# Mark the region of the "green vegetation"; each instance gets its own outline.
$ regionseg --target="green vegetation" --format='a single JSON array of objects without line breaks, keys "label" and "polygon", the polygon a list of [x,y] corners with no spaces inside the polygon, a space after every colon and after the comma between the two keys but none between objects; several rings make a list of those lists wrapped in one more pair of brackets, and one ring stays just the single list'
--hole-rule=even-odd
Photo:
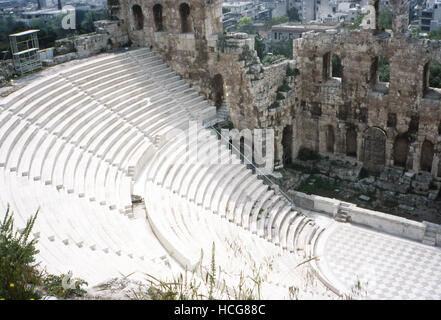
[{"label": "green vegetation", "polygon": [[246,32],[247,32],[251,33],[252,25],[252,18],[250,17],[243,17],[238,20],[237,31]]},{"label": "green vegetation", "polygon": [[269,49],[269,51],[273,53],[273,55],[282,55],[288,58],[292,58],[293,56],[293,49],[292,40],[282,40],[280,41],[274,41],[270,44]]},{"label": "green vegetation", "polygon": [[266,23],[266,24],[269,30],[272,26],[285,23],[291,20],[290,19],[288,16],[277,16],[279,17],[274,17]]},{"label": "green vegetation", "polygon": [[292,89],[287,83],[285,79],[283,83],[280,87],[279,86],[277,91],[280,92],[288,92],[292,90]]},{"label": "green vegetation", "polygon": [[[391,11],[389,10],[381,10],[380,12],[378,24],[380,29],[384,30],[393,28],[392,27],[392,20],[393,16]],[[361,28],[361,24],[365,15],[366,14],[358,13],[357,18],[348,25],[347,24],[346,29],[352,30],[356,30]]]},{"label": "green vegetation", "polygon": [[68,279],[71,276],[63,274],[59,276],[49,274],[44,277],[43,281],[43,285],[45,289],[46,294],[50,296],[54,296],[61,299],[69,299],[75,297],[80,297],[85,295],[86,291],[80,287],[83,285],[88,285],[88,283],[81,279],[77,278],[70,279],[70,283],[75,283],[75,288],[64,289],[62,283],[64,278]]},{"label": "green vegetation", "polygon": [[265,66],[271,65],[282,61],[286,59],[286,56],[282,55],[268,55],[263,58],[262,63]]},{"label": "green vegetation", "polygon": [[343,69],[341,60],[340,56],[336,54],[332,54],[332,59],[331,57],[332,63],[332,76],[335,77],[342,78],[343,73]]},{"label": "green vegetation", "polygon": [[392,27],[393,14],[392,13],[390,10],[381,10],[380,12],[378,26],[379,24],[379,28],[383,30],[387,29],[391,29]]},{"label": "green vegetation", "polygon": [[441,88],[441,64],[435,61],[431,61],[430,66],[430,71],[429,86],[432,87],[437,88]]},{"label": "green vegetation", "polygon": [[25,228],[22,232],[14,231],[14,221],[9,209],[9,207],[0,226],[0,298],[8,300],[23,300],[36,299],[41,298],[35,288],[42,283],[42,274],[37,268],[34,257],[39,251],[35,248],[36,240],[29,241],[29,237],[37,217],[38,213],[29,219]]},{"label": "green vegetation", "polygon": [[[427,38],[430,40],[441,40],[441,28],[437,30],[433,30],[428,33]],[[421,32],[420,28],[419,30],[416,30],[420,32]]]},{"label": "green vegetation", "polygon": [[280,107],[280,103],[277,101],[273,103],[268,107],[269,110],[278,108]]},{"label": "green vegetation", "polygon": [[260,60],[262,61],[265,56],[265,45],[263,37],[258,33],[257,34],[255,38],[255,49]]},{"label": "green vegetation", "polygon": [[39,253],[35,246],[37,242],[36,240],[29,240],[30,235],[38,215],[38,212],[28,220],[25,228],[20,231],[15,231],[13,215],[8,208],[3,221],[0,221],[0,299],[9,300],[30,300],[41,299],[43,295],[55,296],[64,299],[84,295],[85,291],[81,289],[81,286],[88,283],[80,279],[75,279],[75,287],[71,289],[64,289],[62,285],[63,279],[69,280],[65,275],[58,276],[49,274],[39,269],[39,264],[36,264],[35,255]]},{"label": "green vegetation", "polygon": [[24,31],[30,29],[37,29],[41,30],[38,34],[41,48],[46,48],[54,46],[56,40],[76,35],[90,33],[95,31],[93,23],[95,21],[107,19],[107,10],[93,11],[76,10],[76,29],[70,29],[66,30],[62,28],[62,21],[65,15],[60,15],[51,20],[46,21],[42,18],[31,19],[29,27],[24,24],[25,23],[15,21],[12,17],[0,17],[0,50],[8,50],[9,48],[8,34]]},{"label": "green vegetation", "polygon": [[289,9],[287,14],[288,14],[289,21],[293,22],[297,22],[301,21],[300,16],[297,9],[293,7],[294,8]]},{"label": "green vegetation", "polygon": [[301,148],[299,151],[298,158],[299,160],[304,161],[312,161],[319,160],[321,159],[320,155],[316,152],[310,149],[306,148]]},{"label": "green vegetation", "polygon": [[223,7],[222,9],[222,13],[225,14],[231,12],[231,9]]},{"label": "green vegetation", "polygon": [[289,77],[296,77],[301,74],[300,73],[299,69],[295,68],[296,69],[290,69],[292,68],[288,67],[286,72],[286,76]]},{"label": "green vegetation", "polygon": [[379,62],[378,71],[379,77],[379,81],[382,82],[390,82],[390,64],[388,60],[384,57],[380,57]]},{"label": "green vegetation", "polygon": [[[149,284],[149,288],[147,292],[141,290],[132,292],[135,300],[144,300],[148,299],[157,300],[213,300],[217,299],[230,300],[256,300],[261,298],[262,273],[271,268],[271,262],[265,263],[258,267],[254,266],[252,272],[253,274],[247,277],[241,273],[238,284],[231,288],[227,287],[222,268],[216,265],[215,252],[215,246],[213,242],[210,266],[206,269],[202,265],[204,254],[201,250],[201,257],[197,268],[191,272],[187,270],[182,274],[171,281],[163,281],[149,275],[147,280]],[[229,244],[231,248],[234,244]]]},{"label": "green vegetation", "polygon": [[285,97],[281,92],[277,92],[276,97],[276,98],[278,101],[286,99],[285,98]]},{"label": "green vegetation", "polygon": [[366,14],[358,13],[357,18],[348,25],[347,24],[346,29],[353,30],[357,30],[361,28],[361,24],[365,15]]},{"label": "green vegetation", "polygon": [[334,198],[338,196],[338,192],[333,191],[340,188],[338,181],[336,179],[332,182],[328,179],[320,177],[315,177],[313,178],[309,178],[300,185],[297,189],[297,191],[302,192],[308,194],[316,194],[322,196]]}]

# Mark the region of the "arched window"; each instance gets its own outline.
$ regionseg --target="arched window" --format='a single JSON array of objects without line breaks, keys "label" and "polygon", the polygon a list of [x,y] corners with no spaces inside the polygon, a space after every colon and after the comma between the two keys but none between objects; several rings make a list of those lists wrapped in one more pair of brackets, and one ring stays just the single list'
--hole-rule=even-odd
[{"label": "arched window", "polygon": [[180,15],[181,21],[181,29],[182,33],[186,33],[191,32],[190,13],[190,8],[188,4],[186,3],[182,3],[179,8]]},{"label": "arched window", "polygon": [[386,133],[382,129],[375,127],[370,127],[364,132],[364,136],[363,161],[364,165],[369,171],[373,173],[377,173],[381,172],[384,168],[386,159]]},{"label": "arched window", "polygon": [[427,140],[425,140],[422,146],[421,151],[420,166],[421,170],[431,172],[432,170],[432,166],[434,155],[434,144]]},{"label": "arched window", "polygon": [[370,78],[372,89],[384,93],[388,93],[389,88],[390,76],[390,62],[385,56],[374,57],[371,66],[371,80]]},{"label": "arched window", "polygon": [[424,89],[423,96],[431,98],[441,98],[441,83],[441,64],[435,61],[428,61],[424,67],[423,80],[423,91]]},{"label": "arched window", "polygon": [[218,74],[216,75],[215,75],[212,81],[212,99],[214,102],[217,109],[218,110],[221,108],[223,103],[225,99],[224,85],[224,81],[222,75]]},{"label": "arched window", "polygon": [[397,166],[401,167],[406,168],[407,159],[409,150],[409,140],[407,136],[400,136],[395,140],[394,147],[394,165]]},{"label": "arched window", "polygon": [[163,10],[162,5],[158,4],[157,4],[153,6],[153,12],[156,31],[159,32],[164,30],[163,23]]},{"label": "arched window", "polygon": [[134,5],[132,8],[135,25],[135,29],[138,30],[142,30],[144,26],[144,16],[142,10],[142,8],[138,5]]},{"label": "arched window", "polygon": [[283,163],[284,165],[288,165],[292,163],[292,154],[293,134],[293,128],[290,124],[284,128],[283,133],[282,141],[283,151]]},{"label": "arched window", "polygon": [[346,132],[346,155],[352,157],[357,157],[357,133],[355,129],[353,128],[348,128]]},{"label": "arched window", "polygon": [[332,68],[331,66],[332,72],[332,77],[337,78],[342,78],[343,72],[343,68],[341,58],[338,54],[332,54]]}]

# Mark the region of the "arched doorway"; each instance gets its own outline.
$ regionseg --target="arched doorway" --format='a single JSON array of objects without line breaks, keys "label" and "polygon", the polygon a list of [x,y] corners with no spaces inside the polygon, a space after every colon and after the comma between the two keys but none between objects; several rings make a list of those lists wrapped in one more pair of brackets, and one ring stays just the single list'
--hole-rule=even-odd
[{"label": "arched doorway", "polygon": [[397,166],[401,167],[406,168],[407,159],[409,150],[409,140],[407,136],[403,135],[396,138],[394,145],[394,165]]},{"label": "arched doorway", "polygon": [[432,166],[434,155],[434,144],[427,140],[426,139],[422,145],[421,152],[420,166],[421,170],[429,172],[433,171],[432,170]]},{"label": "arched doorway", "polygon": [[386,135],[384,131],[379,128],[375,127],[371,127],[365,131],[364,136],[364,165],[370,172],[379,173],[384,169],[386,157]]},{"label": "arched doorway", "polygon": [[180,15],[181,21],[181,31],[182,33],[186,33],[191,32],[190,13],[190,6],[186,3],[182,3],[179,8]]},{"label": "arched doorway", "polygon": [[327,127],[326,134],[326,148],[327,152],[332,153],[334,153],[335,137],[334,133],[334,129],[332,125],[328,125]]},{"label": "arched doorway", "polygon": [[162,5],[158,4],[157,4],[153,6],[153,10],[154,20],[157,33],[158,32],[160,32],[164,30],[163,23],[163,9]]},{"label": "arched doorway", "polygon": [[135,25],[135,29],[138,30],[142,30],[144,26],[144,16],[142,10],[142,8],[138,5],[134,5],[132,8]]},{"label": "arched doorway", "polygon": [[222,106],[225,100],[225,96],[224,81],[222,75],[218,74],[216,75],[215,75],[212,81],[212,98],[218,112]]},{"label": "arched doorway", "polygon": [[291,125],[289,125],[284,128],[283,133],[282,139],[283,153],[283,164],[286,165],[290,165],[292,162],[292,154],[293,134],[293,129]]},{"label": "arched doorway", "polygon": [[346,132],[346,155],[352,157],[357,157],[357,133],[355,129],[355,128],[350,127],[352,128],[348,128]]}]

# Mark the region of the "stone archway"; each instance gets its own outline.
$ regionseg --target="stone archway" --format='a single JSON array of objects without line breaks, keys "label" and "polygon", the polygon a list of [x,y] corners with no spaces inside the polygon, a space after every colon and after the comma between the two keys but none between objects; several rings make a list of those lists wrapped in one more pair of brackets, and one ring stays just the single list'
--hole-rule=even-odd
[{"label": "stone archway", "polygon": [[332,125],[328,125],[327,127],[326,134],[326,151],[329,153],[334,153],[335,139],[334,128]]},{"label": "stone archway", "polygon": [[346,132],[346,155],[352,157],[357,157],[357,133],[355,129],[356,128],[348,128]]},{"label": "stone archway", "polygon": [[283,164],[286,165],[290,165],[292,162],[292,154],[293,134],[293,128],[290,124],[284,128],[283,133],[282,139],[283,153]]},{"label": "stone archway", "polygon": [[425,140],[421,148],[420,169],[424,171],[430,172],[432,171],[432,167],[434,155],[434,145],[431,141]]},{"label": "stone archway", "polygon": [[153,6],[154,23],[155,22],[156,31],[159,32],[164,30],[163,19],[163,8],[161,4],[157,4]]},{"label": "stone archway", "polygon": [[216,107],[217,111],[221,108],[225,100],[225,84],[222,75],[218,74],[216,75],[215,75],[212,81],[212,99]]},{"label": "stone archway", "polygon": [[371,172],[376,173],[380,173],[384,169],[386,157],[386,134],[382,129],[375,127],[371,127],[364,132],[364,147],[363,149],[364,153],[363,158],[364,166]]},{"label": "stone archway", "polygon": [[394,165],[397,166],[401,167],[406,168],[409,149],[410,144],[407,135],[401,135],[396,138],[394,145],[394,154],[393,152]]},{"label": "stone archway", "polygon": [[142,30],[144,27],[144,17],[142,9],[139,5],[134,5],[132,8],[133,15],[135,24],[135,29],[138,30]]},{"label": "stone archway", "polygon": [[181,22],[181,32],[183,33],[187,33],[191,32],[190,13],[190,6],[186,3],[182,3],[179,7],[180,16]]}]

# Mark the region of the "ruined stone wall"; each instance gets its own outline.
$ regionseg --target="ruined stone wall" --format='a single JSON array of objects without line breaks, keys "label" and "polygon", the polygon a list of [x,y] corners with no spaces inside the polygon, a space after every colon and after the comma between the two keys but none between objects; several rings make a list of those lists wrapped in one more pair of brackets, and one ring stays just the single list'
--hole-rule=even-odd
[{"label": "ruined stone wall", "polygon": [[[208,44],[210,37],[222,34],[222,1],[216,1],[190,0],[179,2],[172,0],[160,0],[150,1],[129,0],[120,2],[121,6],[118,15],[132,42],[139,46],[152,47],[162,55],[164,59],[177,73],[190,80],[197,89],[210,82],[208,75],[208,57],[211,49]],[[186,29],[184,29],[180,6],[184,4],[188,5],[189,14],[186,20]],[[160,18],[155,15],[155,6],[160,6]],[[141,22],[140,15],[134,12],[141,10]]]},{"label": "ruined stone wall", "polygon": [[[286,149],[291,151],[289,157],[296,158],[300,150],[304,148],[333,157],[344,158],[361,163],[371,172],[379,173],[386,167],[399,166],[404,169],[416,171],[423,169],[435,176],[441,175],[440,165],[441,149],[439,131],[441,120],[439,92],[427,87],[427,62],[432,60],[441,61],[440,42],[414,40],[410,38],[408,30],[408,0],[391,0],[394,17],[391,35],[378,28],[378,22],[372,21],[373,30],[329,32],[322,34],[307,33],[303,38],[294,41],[294,60],[263,68],[254,50],[254,39],[244,34],[223,34],[221,16],[222,1],[189,0],[182,2],[167,0],[144,1],[136,0],[114,0],[120,4],[117,14],[122,28],[136,45],[150,47],[161,54],[165,61],[207,98],[216,100],[215,78],[223,80],[224,99],[234,126],[239,129],[275,128],[276,150],[276,162],[281,160]],[[338,54],[342,60],[343,72],[342,78],[332,78],[324,56],[333,53]],[[390,63],[390,83],[379,83],[375,62],[380,57],[386,57]],[[187,5],[188,19],[184,27],[181,9],[183,3]],[[296,68],[301,72],[298,77],[287,75],[287,70]],[[377,0],[370,0],[369,4],[375,7]],[[293,136],[288,143],[283,135]],[[281,86],[289,89],[280,91]]]},{"label": "ruined stone wall", "polygon": [[[334,155],[348,157],[348,138],[354,140],[352,134],[348,137],[348,130],[356,131],[356,152],[351,155],[374,172],[379,172],[386,166],[396,166],[396,158],[397,139],[404,136],[408,143],[407,158],[402,165],[405,169],[417,171],[421,169],[421,160],[423,144],[427,141],[433,145],[433,160],[430,170],[434,176],[438,176],[439,158],[441,154],[441,139],[438,128],[441,122],[441,96],[436,89],[426,88],[425,67],[428,61],[441,61],[441,43],[437,41],[425,41],[412,39],[406,36],[395,37],[384,33],[380,34],[366,30],[332,34],[309,34],[294,42],[295,57],[301,74],[297,91],[299,102],[296,106],[296,119],[300,119],[295,129],[296,151],[304,147],[320,153],[327,153],[327,128],[332,127],[334,131],[335,146]],[[328,52],[340,55],[343,68],[343,78],[333,78],[325,74],[324,57]],[[373,68],[374,58],[384,56],[390,61],[390,84],[379,83],[374,77]]]}]

